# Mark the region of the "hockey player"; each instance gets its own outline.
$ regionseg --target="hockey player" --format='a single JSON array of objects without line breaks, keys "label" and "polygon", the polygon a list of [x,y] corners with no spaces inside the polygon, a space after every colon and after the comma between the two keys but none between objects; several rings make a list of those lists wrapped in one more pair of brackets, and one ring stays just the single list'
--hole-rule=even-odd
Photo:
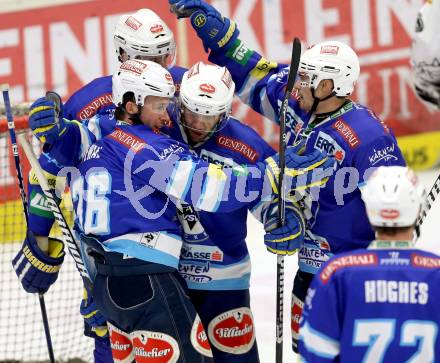
[{"label": "hockey player", "polygon": [[362,195],[369,219],[376,233],[376,239],[366,248],[335,256],[325,263],[315,277],[308,291],[300,331],[300,353],[304,361],[311,363],[340,362],[438,362],[440,355],[440,340],[438,334],[440,319],[440,312],[437,305],[440,288],[440,256],[414,248],[415,225],[424,199],[423,189],[414,173],[406,167],[391,166],[378,168],[362,188]]},{"label": "hockey player", "polygon": [[[142,59],[156,62],[169,70],[178,89],[185,68],[175,66],[176,46],[173,34],[167,25],[156,13],[149,9],[140,9],[134,13],[122,15],[117,22],[113,36],[116,55],[120,63],[130,59]],[[91,118],[96,114],[106,114],[113,117],[115,106],[112,100],[112,75],[97,78],[74,93],[65,103],[62,111],[63,117],[69,120],[83,121]],[[96,308],[88,291],[84,288],[84,296],[81,302],[80,311],[85,320],[85,334],[95,338],[95,348],[94,353],[95,363],[107,362],[111,359],[105,323],[105,319]],[[39,203],[32,203],[32,201],[44,200],[44,196],[35,179],[31,177],[29,185],[30,228],[36,235],[38,240],[48,235],[54,220],[52,213],[39,207]],[[39,162],[44,165],[49,161],[44,151]],[[51,135],[46,133],[46,141],[50,141]]]},{"label": "hockey player", "polygon": [[[141,59],[153,61],[168,69],[173,78],[175,84],[179,84],[182,76],[186,69],[181,67],[175,66],[176,46],[173,33],[167,25],[156,13],[149,9],[140,9],[134,13],[122,15],[116,25],[113,36],[114,44],[117,58],[121,63],[130,59]],[[70,120],[81,120],[89,119],[98,113],[113,113],[114,105],[111,98],[112,90],[111,75],[97,78],[74,93],[67,101],[64,106],[64,117]]]},{"label": "hockey player", "polygon": [[[129,105],[133,106],[132,103],[125,100],[123,103],[122,101],[126,95],[122,90],[128,85],[135,87],[133,84],[136,84],[136,80],[141,83],[135,88],[137,92],[141,92],[141,88],[146,86],[151,82],[145,83],[146,76],[143,75],[140,79],[138,74],[142,72],[132,72],[133,68],[139,70],[145,62],[137,61],[130,61],[122,64],[120,71],[116,77],[117,80],[119,76],[123,80],[119,83],[121,88],[120,87],[119,91],[117,86],[114,97],[115,100],[120,100],[120,103]],[[164,153],[159,155],[168,156],[168,152],[172,154],[176,152],[180,152],[180,147],[170,147],[165,148]],[[136,120],[143,115],[144,107],[138,106],[140,114],[133,113],[132,119]],[[89,156],[88,157],[89,153],[93,154],[95,153],[90,151],[83,147],[83,156],[82,154],[83,159],[88,160]],[[62,152],[66,150],[60,149],[61,156],[70,157],[71,153],[69,152]],[[276,246],[281,244],[283,244],[276,240],[269,242],[276,248],[282,248]],[[71,142],[76,143],[76,141],[70,137],[69,131],[66,131],[65,135]],[[313,158],[304,157],[303,160],[308,160],[310,165],[315,163],[311,161]],[[102,125],[106,125],[109,119],[107,115],[107,121],[96,123]],[[94,130],[96,134],[101,134],[101,130],[95,128]],[[136,95],[136,99],[139,104],[139,99],[142,99],[141,95]],[[53,115],[53,112],[47,111],[47,116]],[[157,120],[161,122],[155,126],[160,126],[164,121]],[[222,77],[221,81],[224,82],[228,79]],[[124,80],[123,76],[126,75],[129,79]],[[72,189],[75,194],[74,183],[72,185]],[[315,157],[320,154],[319,152],[315,152]],[[45,110],[39,110],[39,112],[45,112]],[[162,111],[167,109],[162,107]],[[224,75],[224,71],[223,69],[222,75]],[[114,131],[110,136],[114,135]],[[288,227],[292,227],[291,223]],[[228,82],[224,83],[228,85]],[[120,114],[118,111],[116,114]],[[62,161],[62,158],[58,160]],[[58,121],[61,123],[63,121]],[[63,126],[59,126],[60,128]],[[87,136],[85,139],[87,140]],[[136,106],[136,104],[133,105]],[[93,159],[93,157],[90,158]]]},{"label": "hockey player", "polygon": [[[299,253],[299,270],[295,278],[292,299],[292,326],[293,348],[297,351],[298,323],[307,289],[313,276],[324,261],[334,254],[366,246],[373,239],[374,233],[369,225],[357,183],[362,181],[369,168],[384,165],[405,165],[404,160],[392,131],[369,109],[352,101],[349,97],[353,91],[360,72],[358,56],[348,45],[335,41],[326,41],[315,45],[304,52],[300,60],[299,77],[295,85],[296,97],[290,97],[287,115],[287,128],[290,133],[290,142],[302,140],[306,143],[306,152],[321,150],[333,155],[337,161],[336,172],[319,194],[319,200],[315,196],[307,207],[311,212],[308,216],[306,234],[304,244]],[[191,24],[201,39],[206,50],[210,50],[209,61],[228,68],[236,84],[236,92],[244,103],[277,123],[287,81],[288,65],[268,61],[238,38],[239,31],[235,23],[220,14],[214,7],[201,0],[170,0],[171,9],[180,17],[190,16]]]},{"label": "hockey player", "polygon": [[429,104],[440,108],[440,24],[438,20],[440,17],[440,0],[431,0],[425,2],[418,15],[412,44],[411,57],[412,73],[416,92],[421,99]]}]

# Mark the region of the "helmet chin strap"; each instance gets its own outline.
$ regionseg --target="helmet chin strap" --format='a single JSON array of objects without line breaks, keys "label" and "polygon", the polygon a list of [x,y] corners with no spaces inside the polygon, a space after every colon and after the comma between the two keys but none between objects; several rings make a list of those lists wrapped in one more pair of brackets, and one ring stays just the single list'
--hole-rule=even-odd
[{"label": "helmet chin strap", "polygon": [[319,103],[328,99],[336,95],[336,93],[337,92],[333,91],[328,95],[325,97],[321,99],[315,96],[315,91],[314,87],[312,87],[310,88],[312,96],[314,100],[311,108],[310,113],[311,114],[315,113]]}]

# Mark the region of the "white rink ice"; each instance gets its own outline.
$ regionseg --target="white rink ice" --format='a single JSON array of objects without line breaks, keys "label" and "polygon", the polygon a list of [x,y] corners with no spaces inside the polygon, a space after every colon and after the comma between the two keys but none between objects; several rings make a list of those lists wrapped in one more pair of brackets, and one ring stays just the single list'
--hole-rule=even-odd
[{"label": "white rink ice", "polygon": [[[0,245],[0,254],[4,260],[1,265],[3,281],[12,281],[13,286],[1,285],[0,310],[0,342],[9,341],[9,347],[1,347],[0,352],[0,361],[6,358],[19,358],[28,359],[32,349],[32,356],[35,360],[40,359],[47,359],[47,352],[43,333],[32,331],[26,322],[25,316],[31,317],[35,321],[40,321],[40,315],[37,297],[26,294],[16,284],[16,278],[9,263],[12,254],[12,250],[6,251],[7,245]],[[247,240],[252,260],[251,301],[255,319],[255,325],[260,355],[262,363],[271,363],[275,361],[275,322],[276,256],[267,252],[263,243],[263,227],[250,215],[248,225],[248,236]],[[65,278],[75,276],[74,268],[70,257],[66,257],[66,262],[55,285],[46,295],[46,302],[52,327],[59,325],[57,330],[52,329],[56,358],[77,356],[81,352],[80,356],[89,360],[91,340],[82,337],[82,325],[78,310],[81,293],[81,282],[79,278],[74,282],[70,281],[66,282]],[[297,260],[295,256],[285,258],[284,342],[284,362],[297,362],[291,350],[290,338],[290,299],[292,282],[296,269]],[[434,223],[440,221],[440,201],[436,201],[422,228],[422,235],[418,247],[440,253],[440,243]],[[427,188],[431,187],[439,172],[438,170],[419,174]],[[65,333],[75,331],[75,337],[66,338]],[[20,353],[17,357],[13,352],[17,352],[17,348]],[[11,307],[11,299],[15,300]],[[7,339],[13,336],[14,340]],[[15,250],[19,245],[14,245]],[[64,347],[61,352],[60,346]]]}]

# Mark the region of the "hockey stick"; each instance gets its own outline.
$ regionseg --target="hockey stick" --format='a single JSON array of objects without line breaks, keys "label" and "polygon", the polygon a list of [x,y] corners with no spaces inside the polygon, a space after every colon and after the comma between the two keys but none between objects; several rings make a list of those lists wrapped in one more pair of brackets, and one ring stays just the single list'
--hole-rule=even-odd
[{"label": "hockey stick", "polygon": [[[278,182],[278,189],[279,193],[278,204],[278,227],[284,226],[285,221],[285,199],[286,195],[285,184],[285,152],[287,139],[286,130],[286,119],[288,103],[290,96],[292,92],[298,70],[301,53],[301,44],[299,39],[295,38],[293,42],[292,53],[287,84],[283,101],[280,112],[279,164],[280,172]],[[276,303],[276,363],[282,363],[283,351],[283,319],[284,297],[284,255],[277,255],[277,280]]]},{"label": "hockey stick", "polygon": [[[29,143],[24,134],[19,134],[18,138],[29,161],[48,202],[48,204],[60,228],[63,235],[63,239],[68,248],[68,250],[74,261],[77,269],[85,282],[89,282],[89,276],[82,260],[80,251],[75,241],[75,239],[68,225],[59,205],[56,201],[56,196],[55,191],[51,189],[40,165]],[[53,100],[52,96],[47,93],[47,97]]]},{"label": "hockey stick", "polygon": [[432,203],[433,204],[440,193],[440,175],[439,175],[433,185],[430,191],[427,196],[424,204],[420,213],[420,215],[417,221],[415,229],[418,237],[420,236],[420,228],[422,225],[429,211],[432,207]]},{"label": "hockey stick", "polygon": [[[20,196],[22,201],[24,216],[25,214],[26,225],[29,225],[29,221],[26,196],[24,188],[23,178],[21,169],[15,130],[15,125],[11,110],[11,107],[9,95],[9,85],[2,85],[2,91],[10,138],[11,142],[12,152],[14,157],[17,177],[20,191]],[[39,292],[38,294],[43,323],[47,345],[50,362],[55,363],[53,347],[50,332],[45,302],[43,293]],[[42,250],[47,252],[48,248],[47,244],[43,245],[39,242],[39,246]],[[22,135],[24,139],[26,135]]]}]

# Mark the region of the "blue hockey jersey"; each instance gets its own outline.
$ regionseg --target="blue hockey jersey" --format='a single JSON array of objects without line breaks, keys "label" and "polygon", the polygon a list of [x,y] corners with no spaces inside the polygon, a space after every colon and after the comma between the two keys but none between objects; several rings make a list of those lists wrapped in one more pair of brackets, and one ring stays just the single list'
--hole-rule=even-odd
[{"label": "blue hockey jersey", "polygon": [[[143,125],[137,126],[120,126],[82,152],[79,170],[61,170],[69,173],[71,188],[76,214],[76,225],[87,235],[92,235],[102,242],[107,250],[124,254],[148,261],[157,262],[173,267],[177,267],[181,247],[180,230],[176,217],[176,208],[175,203],[177,199],[193,205],[199,209],[211,212],[227,212],[246,207],[253,199],[243,198],[250,191],[262,192],[264,180],[255,176],[261,170],[257,167],[249,166],[250,173],[235,173],[243,168],[220,169],[217,165],[208,163],[194,156],[185,145],[178,142]],[[162,239],[147,241],[139,237],[148,232],[160,232]],[[69,128],[64,137],[72,136]],[[245,186],[245,190],[237,192],[240,186]],[[169,236],[176,241],[170,245]]]},{"label": "blue hockey jersey", "polygon": [[440,256],[416,249],[363,249],[333,257],[323,265],[313,280],[307,296],[301,322],[299,350],[303,361],[308,363],[341,362],[415,362],[432,363],[440,361],[440,339],[438,333],[440,321],[440,312],[438,305],[440,290]]},{"label": "blue hockey jersey", "polygon": [[[112,75],[97,78],[84,86],[74,93],[66,102],[63,107],[63,117],[68,120],[74,120],[83,121],[87,119],[91,119],[95,114],[106,116],[110,119],[113,119],[115,106],[112,101]],[[47,236],[51,229],[54,219],[51,211],[46,202],[43,194],[35,176],[31,173],[29,178],[28,189],[29,220],[30,228],[35,234],[40,235]],[[50,183],[55,183],[56,179],[57,165],[57,160],[50,155],[47,146],[45,146],[41,155],[39,161],[45,171]],[[186,69],[181,67],[176,66],[169,69],[178,92],[182,77]],[[117,121],[113,120],[111,124],[103,124],[104,136],[113,129]],[[81,139],[75,140],[80,144],[72,145],[72,150],[80,149]],[[98,139],[102,137],[97,135]],[[99,126],[96,130],[100,130]]]},{"label": "blue hockey jersey", "polygon": [[[374,237],[373,231],[368,221],[364,205],[357,185],[371,172],[371,168],[387,165],[405,165],[404,159],[391,130],[369,109],[350,100],[340,109],[315,123],[315,118],[301,110],[296,99],[292,96],[289,100],[286,123],[289,143],[293,142],[295,138],[306,140],[306,152],[317,149],[333,156],[337,160],[335,173],[317,195],[304,201],[307,214],[307,231],[304,245],[299,254],[301,270],[314,274],[322,263],[334,254],[358,248],[365,248]],[[278,117],[286,86],[288,71],[287,65],[271,62],[247,47],[239,38],[226,53],[210,52],[209,61],[228,68],[236,85],[236,91],[241,99],[255,110],[272,120],[278,122]]]},{"label": "blue hockey jersey", "polygon": [[[182,205],[178,210],[179,219],[184,227],[183,236],[184,241],[179,268],[181,274],[186,280],[190,288],[222,290],[227,289],[245,289],[249,287],[251,265],[245,240],[247,232],[247,212],[258,203],[250,203],[249,205],[227,213],[213,213],[202,211],[195,211],[191,205]],[[220,166],[225,169],[230,169],[234,167],[238,170],[245,170],[247,166],[261,162],[268,157],[274,154],[274,150],[252,129],[231,118],[224,128],[217,132],[204,143],[194,146],[192,151],[197,153],[201,159]],[[124,124],[110,116],[97,115],[81,124],[76,122],[69,123],[67,133],[50,152],[52,162],[44,157],[45,169],[56,174],[59,167],[75,166],[88,155],[91,143],[95,140],[99,140],[110,134],[118,127]],[[173,120],[170,128],[164,128],[174,139],[187,142],[186,135],[177,121]],[[258,219],[263,220],[264,208],[255,208],[255,215]],[[172,147],[165,150],[173,151]]]}]

